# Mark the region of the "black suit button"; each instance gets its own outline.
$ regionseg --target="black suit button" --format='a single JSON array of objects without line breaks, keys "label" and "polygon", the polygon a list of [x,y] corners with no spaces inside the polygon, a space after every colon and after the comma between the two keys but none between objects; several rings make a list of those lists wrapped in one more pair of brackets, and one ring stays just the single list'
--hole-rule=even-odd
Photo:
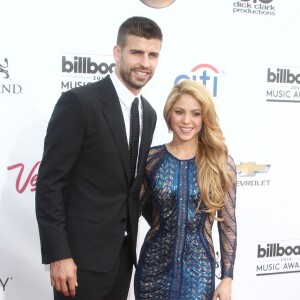
[{"label": "black suit button", "polygon": [[127,218],[122,218],[121,221],[121,223],[125,223],[127,220]]}]

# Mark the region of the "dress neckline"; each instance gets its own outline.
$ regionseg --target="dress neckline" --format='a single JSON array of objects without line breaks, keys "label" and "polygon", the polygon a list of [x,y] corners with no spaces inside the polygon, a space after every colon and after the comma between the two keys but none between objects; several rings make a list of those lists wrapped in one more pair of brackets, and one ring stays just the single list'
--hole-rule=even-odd
[{"label": "dress neckline", "polygon": [[190,161],[194,160],[196,156],[191,157],[193,158],[186,159],[182,159],[178,158],[171,153],[167,148],[166,144],[163,145],[166,152],[173,158],[178,161],[182,162],[187,161],[187,162]]}]

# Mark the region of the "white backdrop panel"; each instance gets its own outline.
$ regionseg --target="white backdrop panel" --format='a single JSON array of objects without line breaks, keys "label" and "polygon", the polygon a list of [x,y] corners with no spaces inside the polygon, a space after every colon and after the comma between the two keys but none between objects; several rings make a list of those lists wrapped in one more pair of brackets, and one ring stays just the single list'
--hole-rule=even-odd
[{"label": "white backdrop panel", "polygon": [[[62,90],[62,84],[91,81],[106,74],[89,75],[71,74],[62,71],[62,56],[71,61],[75,56],[89,57],[98,64],[104,62],[109,65],[112,61],[112,49],[115,44],[118,27],[125,19],[134,15],[140,15],[152,18],[161,26],[165,38],[156,75],[142,93],[152,103],[158,114],[158,120],[153,145],[169,142],[170,138],[162,116],[164,102],[177,77],[182,75],[199,80],[205,69],[211,78],[216,77],[217,85],[207,82],[208,87],[215,96],[216,105],[230,153],[234,158],[239,171],[237,200],[238,246],[233,289],[233,300],[267,300],[300,299],[300,263],[299,258],[300,240],[298,179],[300,166],[298,134],[300,107],[300,83],[299,43],[297,33],[300,5],[298,0],[212,0],[177,0],[170,6],[160,9],[148,7],[139,0],[38,1],[34,0],[22,1],[0,1],[1,18],[0,77],[0,220],[0,300],[33,299],[52,299],[48,267],[41,264],[40,247],[34,208],[34,197],[36,177],[43,149],[43,141],[49,117]],[[278,69],[287,70],[299,79],[292,82],[268,82],[268,69],[275,73]],[[277,90],[290,92],[290,97],[277,97],[276,102],[267,101],[267,91],[272,91],[273,99]],[[140,223],[138,252],[148,227],[143,218]],[[271,256],[266,253],[271,244],[285,252]],[[131,288],[128,299],[133,300],[134,296]],[[211,66],[197,68],[202,63]]]}]

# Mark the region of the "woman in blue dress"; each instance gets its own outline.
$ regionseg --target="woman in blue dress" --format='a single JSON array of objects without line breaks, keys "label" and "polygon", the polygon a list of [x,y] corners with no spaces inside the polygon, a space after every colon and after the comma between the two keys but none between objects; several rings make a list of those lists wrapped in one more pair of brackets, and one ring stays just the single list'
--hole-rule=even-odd
[{"label": "woman in blue dress", "polygon": [[[173,139],[169,144],[152,147],[149,153],[144,183],[141,193],[141,211],[150,226],[140,253],[139,263],[135,275],[135,295],[137,300],[231,300],[231,287],[236,249],[236,227],[235,208],[236,186],[236,172],[234,160],[229,156],[212,99],[204,86],[192,80],[185,80],[174,86],[169,95],[164,108],[164,117],[169,129],[173,134]],[[221,257],[221,281],[215,289],[215,259],[212,235],[212,227],[215,220],[217,221],[219,234]]]}]

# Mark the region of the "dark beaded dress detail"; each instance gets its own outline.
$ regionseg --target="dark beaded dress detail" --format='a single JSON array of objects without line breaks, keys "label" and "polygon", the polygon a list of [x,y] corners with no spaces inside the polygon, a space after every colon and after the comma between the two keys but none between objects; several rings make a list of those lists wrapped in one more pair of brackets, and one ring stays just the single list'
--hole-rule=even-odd
[{"label": "dark beaded dress detail", "polygon": [[[187,160],[180,160],[171,155],[164,145],[152,147],[148,155],[146,174],[142,194],[142,212],[151,227],[147,234],[141,251],[138,265],[135,276],[135,295],[137,300],[211,300],[215,287],[215,261],[212,237],[212,228],[213,222],[206,213],[196,212],[197,205],[200,195],[196,178],[196,166],[194,158]],[[224,220],[217,223],[220,237],[221,261],[221,270],[222,278],[233,277],[233,272],[236,248],[236,230],[235,207],[236,186],[234,185],[227,196],[226,205],[218,212],[218,216]],[[236,175],[234,160],[229,156],[228,165]]]}]

